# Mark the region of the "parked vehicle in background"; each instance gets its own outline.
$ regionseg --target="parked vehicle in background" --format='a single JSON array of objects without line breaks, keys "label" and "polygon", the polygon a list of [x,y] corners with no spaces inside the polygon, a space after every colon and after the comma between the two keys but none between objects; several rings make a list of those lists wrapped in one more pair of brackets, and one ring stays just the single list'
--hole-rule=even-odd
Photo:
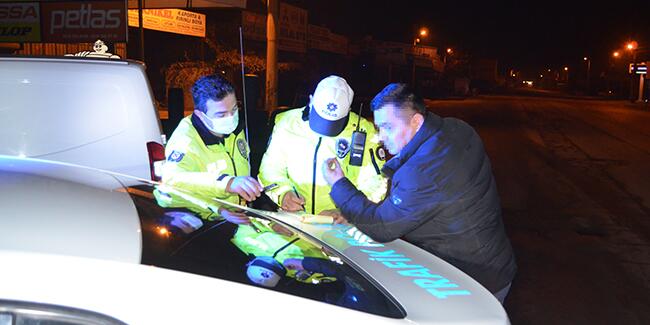
[{"label": "parked vehicle in background", "polygon": [[0,154],[68,162],[103,169],[149,179],[155,176],[153,165],[155,161],[164,161],[164,142],[150,87],[142,64],[134,61],[69,57],[51,58],[0,56]]}]

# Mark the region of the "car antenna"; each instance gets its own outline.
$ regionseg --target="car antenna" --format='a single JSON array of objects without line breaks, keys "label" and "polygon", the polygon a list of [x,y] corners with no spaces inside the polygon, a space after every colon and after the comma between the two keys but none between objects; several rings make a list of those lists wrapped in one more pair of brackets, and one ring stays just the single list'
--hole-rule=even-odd
[{"label": "car antenna", "polygon": [[239,30],[239,34],[240,56],[241,67],[242,89],[243,99],[244,113],[245,135],[246,140],[246,144],[249,148],[246,150],[247,154],[247,159],[249,171],[250,174],[251,169],[250,156],[250,144],[248,130],[247,104],[246,88],[245,81],[245,65],[244,60],[243,39],[243,35],[242,28],[240,25]]},{"label": "car antenna", "polygon": [[360,105],[360,107],[358,115],[358,119],[356,129],[357,133],[358,132],[360,128],[360,123],[361,115],[363,107],[363,102],[361,102]]}]

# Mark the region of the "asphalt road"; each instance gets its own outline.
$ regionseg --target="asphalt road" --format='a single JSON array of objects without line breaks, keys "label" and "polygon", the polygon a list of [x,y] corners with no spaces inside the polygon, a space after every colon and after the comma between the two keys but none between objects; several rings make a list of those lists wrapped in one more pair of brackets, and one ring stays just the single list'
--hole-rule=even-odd
[{"label": "asphalt road", "polygon": [[492,163],[504,211],[504,221],[516,254],[519,270],[505,306],[513,324],[650,324],[650,107],[626,102],[533,96],[483,96],[462,100],[426,101],[431,110],[439,115],[461,118],[477,129],[483,140]]}]

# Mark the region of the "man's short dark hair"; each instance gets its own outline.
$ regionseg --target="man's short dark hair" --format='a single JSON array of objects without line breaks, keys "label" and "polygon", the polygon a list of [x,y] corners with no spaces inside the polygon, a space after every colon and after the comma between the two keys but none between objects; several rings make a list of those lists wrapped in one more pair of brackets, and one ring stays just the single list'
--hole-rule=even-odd
[{"label": "man's short dark hair", "polygon": [[411,109],[423,115],[426,113],[426,107],[422,98],[414,93],[407,84],[401,83],[391,83],[375,96],[371,102],[371,109],[374,111],[380,109],[385,105],[392,104],[399,109]]},{"label": "man's short dark hair", "polygon": [[226,79],[220,75],[216,74],[200,77],[194,84],[192,88],[192,94],[195,108],[203,112],[206,112],[206,102],[210,99],[217,101],[223,100],[227,95],[236,93],[235,92],[233,85]]}]

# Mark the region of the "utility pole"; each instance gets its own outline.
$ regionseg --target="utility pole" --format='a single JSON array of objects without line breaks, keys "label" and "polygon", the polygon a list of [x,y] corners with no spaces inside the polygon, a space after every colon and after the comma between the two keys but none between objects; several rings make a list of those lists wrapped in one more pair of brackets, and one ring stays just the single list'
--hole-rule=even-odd
[{"label": "utility pole", "polygon": [[636,73],[637,67],[636,63],[637,55],[637,51],[638,43],[635,41],[631,41],[626,44],[626,49],[632,53],[632,70],[630,74],[629,100],[632,102],[635,102],[634,93],[634,80]]},{"label": "utility pole", "polygon": [[278,76],[277,53],[277,34],[279,14],[279,0],[267,0],[267,32],[266,36],[267,40],[266,75],[265,110],[269,113],[278,107],[277,106]]},{"label": "utility pole", "polygon": [[143,15],[143,0],[138,0],[138,13],[139,31],[140,59],[143,62],[145,62],[145,55],[144,40],[144,36]]},{"label": "utility pole", "polygon": [[415,76],[416,72],[416,53],[418,43],[420,43],[422,38],[426,38],[429,34],[429,30],[425,27],[421,27],[418,31],[416,36],[413,41],[413,45],[412,62],[411,83],[411,87],[416,88],[415,86],[416,80]]},{"label": "utility pole", "polygon": [[630,100],[631,102],[635,102],[634,93],[634,80],[636,76],[637,65],[636,60],[637,55],[636,50],[637,49],[632,49],[633,56],[632,61],[632,71],[630,77]]},{"label": "utility pole", "polygon": [[640,102],[641,102],[645,99],[643,97],[644,93],[644,89],[645,75],[643,74],[639,74],[639,81],[638,96],[637,100]]},{"label": "utility pole", "polygon": [[587,62],[586,81],[586,90],[588,96],[590,92],[590,71],[591,59],[587,57],[582,58]]},{"label": "utility pole", "polygon": [[414,90],[415,88],[415,80],[416,66],[416,62],[415,58],[416,54],[416,44],[415,40],[413,45],[412,62],[411,81],[411,88],[412,86]]}]

